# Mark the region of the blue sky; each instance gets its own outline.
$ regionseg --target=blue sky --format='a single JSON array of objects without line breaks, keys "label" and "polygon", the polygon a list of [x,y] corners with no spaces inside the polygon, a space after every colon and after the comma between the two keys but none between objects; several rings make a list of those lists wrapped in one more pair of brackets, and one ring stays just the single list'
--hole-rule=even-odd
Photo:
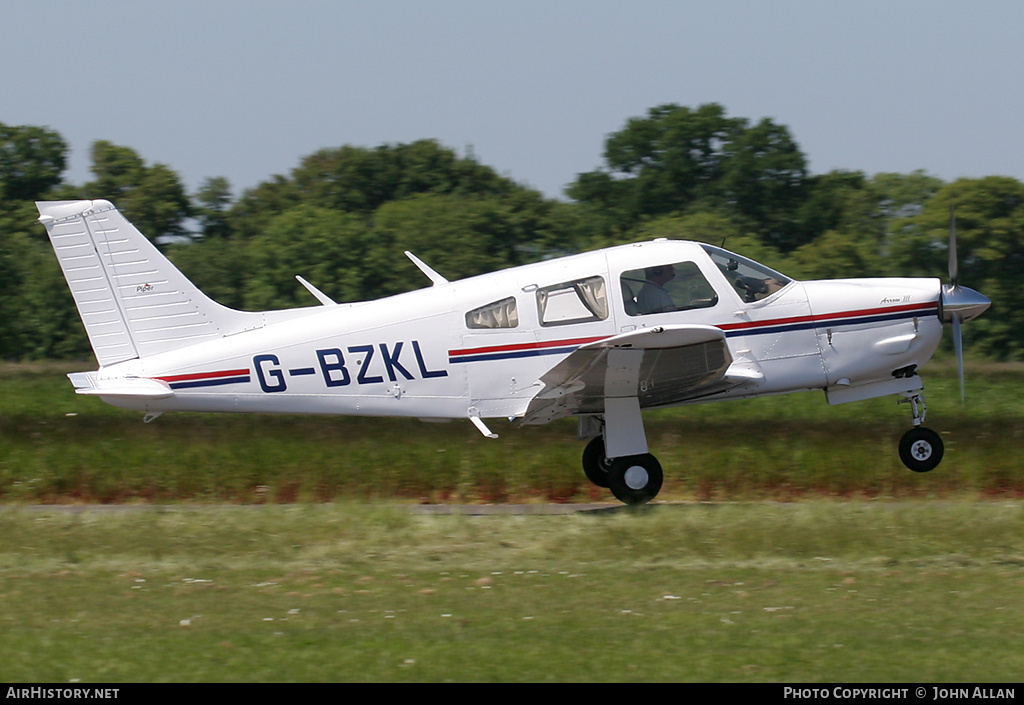
[{"label": "blue sky", "polygon": [[433,138],[553,197],[579,174],[601,166],[604,137],[654,105],[721,103],[732,117],[769,118],[788,126],[816,174],[839,168],[875,173],[922,170],[946,180],[1001,174],[1024,180],[1024,4],[1016,0],[758,0],[371,0],[178,0],[174,2],[0,0],[0,123],[50,126],[73,148],[67,181],[88,181],[88,148],[97,138],[132,147],[148,162],[166,163],[194,190],[206,177],[225,176],[238,191],[290,170],[315,149],[350,144],[368,146]]}]

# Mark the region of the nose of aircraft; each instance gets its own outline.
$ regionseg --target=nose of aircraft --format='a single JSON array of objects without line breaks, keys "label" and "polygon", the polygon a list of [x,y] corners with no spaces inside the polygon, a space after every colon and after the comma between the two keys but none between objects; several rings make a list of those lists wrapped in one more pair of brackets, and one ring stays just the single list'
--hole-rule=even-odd
[{"label": "nose of aircraft", "polygon": [[970,288],[954,284],[942,286],[940,302],[940,317],[944,322],[969,321],[979,316],[989,308],[991,301],[984,295]]}]

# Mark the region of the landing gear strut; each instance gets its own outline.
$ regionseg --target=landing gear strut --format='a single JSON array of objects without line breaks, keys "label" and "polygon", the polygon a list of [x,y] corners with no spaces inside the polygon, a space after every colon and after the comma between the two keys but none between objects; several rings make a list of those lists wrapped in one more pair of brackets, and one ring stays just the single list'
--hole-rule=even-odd
[{"label": "landing gear strut", "polygon": [[905,433],[899,444],[899,454],[902,462],[912,471],[922,473],[930,471],[939,465],[942,459],[944,451],[943,443],[939,435],[934,431],[923,426],[926,413],[926,408],[922,394],[918,392],[905,395],[905,401],[911,404],[914,427]]}]

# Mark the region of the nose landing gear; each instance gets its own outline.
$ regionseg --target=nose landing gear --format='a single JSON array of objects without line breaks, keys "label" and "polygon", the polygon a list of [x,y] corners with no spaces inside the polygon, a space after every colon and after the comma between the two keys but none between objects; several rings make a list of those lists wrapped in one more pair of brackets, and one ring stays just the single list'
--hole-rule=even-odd
[{"label": "nose landing gear", "polygon": [[934,431],[923,426],[926,410],[923,394],[917,392],[907,394],[903,401],[911,404],[914,427],[905,433],[899,444],[899,456],[904,465],[914,472],[924,473],[932,470],[940,464],[944,451],[943,443],[939,435]]}]

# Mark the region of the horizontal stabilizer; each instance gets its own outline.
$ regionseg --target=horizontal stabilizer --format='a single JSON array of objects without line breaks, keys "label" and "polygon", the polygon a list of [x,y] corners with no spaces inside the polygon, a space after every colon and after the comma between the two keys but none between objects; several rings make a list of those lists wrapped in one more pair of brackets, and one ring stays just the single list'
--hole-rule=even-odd
[{"label": "horizontal stabilizer", "polygon": [[121,377],[105,379],[100,378],[98,372],[81,372],[68,375],[78,394],[106,397],[126,397],[150,399],[164,399],[174,396],[174,393],[166,383],[153,379],[134,377]]}]

